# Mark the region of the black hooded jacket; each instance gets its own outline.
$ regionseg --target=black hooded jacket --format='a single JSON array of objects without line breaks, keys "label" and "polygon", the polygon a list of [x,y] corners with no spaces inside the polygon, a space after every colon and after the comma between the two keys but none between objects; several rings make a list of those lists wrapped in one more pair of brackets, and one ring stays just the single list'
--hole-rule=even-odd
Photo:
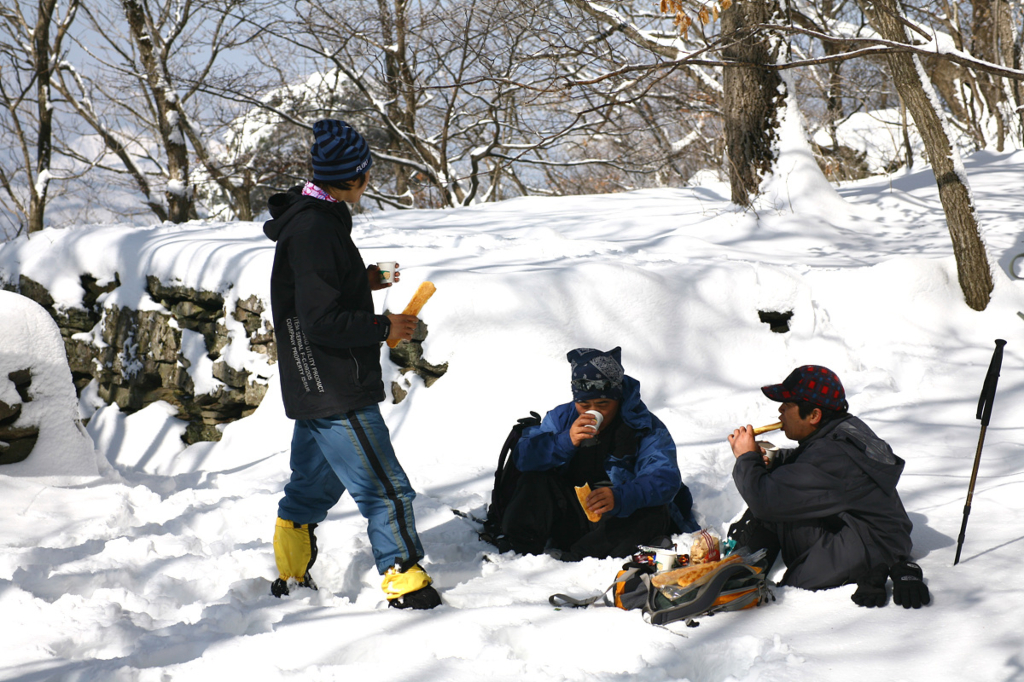
[{"label": "black hooded jacket", "polygon": [[276,245],[271,282],[271,300],[285,413],[292,419],[312,419],[338,415],[382,401],[385,397],[380,361],[380,343],[387,338],[391,325],[385,315],[375,315],[366,267],[351,237],[352,219],[345,203],[334,203],[302,195],[300,186],[272,196],[268,203],[272,219],[264,224],[264,232]]},{"label": "black hooded jacket", "polygon": [[770,471],[764,465],[759,452],[746,453],[736,459],[732,474],[737,488],[754,516],[777,530],[787,571],[781,584],[813,590],[830,588],[855,581],[877,564],[891,565],[910,555],[912,524],[895,489],[905,463],[857,417],[848,416],[825,424],[795,449],[780,451],[781,462]]}]

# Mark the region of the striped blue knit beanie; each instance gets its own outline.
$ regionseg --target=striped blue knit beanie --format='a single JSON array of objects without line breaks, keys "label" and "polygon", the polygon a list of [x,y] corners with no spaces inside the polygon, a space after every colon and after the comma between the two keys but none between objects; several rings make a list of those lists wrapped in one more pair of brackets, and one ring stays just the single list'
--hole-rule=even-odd
[{"label": "striped blue knit beanie", "polygon": [[311,149],[311,159],[313,170],[313,180],[330,183],[351,180],[368,170],[372,165],[369,147],[364,139],[353,127],[341,120],[324,119],[314,123],[313,130],[315,141]]}]

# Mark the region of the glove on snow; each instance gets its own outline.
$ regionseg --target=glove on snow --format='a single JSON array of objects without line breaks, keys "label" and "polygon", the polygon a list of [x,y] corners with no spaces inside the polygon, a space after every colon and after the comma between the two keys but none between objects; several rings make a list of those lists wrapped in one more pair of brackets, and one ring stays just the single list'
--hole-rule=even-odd
[{"label": "glove on snow", "polygon": [[879,564],[873,568],[858,581],[856,590],[850,598],[858,605],[864,607],[884,607],[888,602],[888,596],[886,590],[886,584],[888,577],[888,567],[884,564]]},{"label": "glove on snow", "polygon": [[917,564],[910,561],[905,561],[895,564],[891,569],[890,574],[893,581],[893,601],[907,609],[912,608],[916,609],[931,602],[929,591],[923,580],[923,572]]}]

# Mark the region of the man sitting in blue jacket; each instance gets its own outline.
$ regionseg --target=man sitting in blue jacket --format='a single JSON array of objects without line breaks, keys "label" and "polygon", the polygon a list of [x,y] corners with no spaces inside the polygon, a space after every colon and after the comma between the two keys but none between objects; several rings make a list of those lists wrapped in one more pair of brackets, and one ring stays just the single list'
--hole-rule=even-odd
[{"label": "man sitting in blue jacket", "polygon": [[[638,545],[656,545],[667,541],[670,533],[698,530],[690,514],[692,499],[679,474],[674,441],[663,423],[641,401],[639,382],[623,373],[620,347],[607,352],[586,348],[575,349],[566,355],[571,364],[573,401],[549,411],[540,425],[525,430],[514,451],[516,465],[523,472],[505,513],[502,531],[514,551],[538,555],[550,546],[559,550],[562,560],[577,560],[583,557],[625,557],[634,553]],[[593,490],[585,501],[590,513],[602,515],[598,522],[589,522],[573,488],[586,484]],[[591,411],[595,411],[603,417],[599,420]]]}]

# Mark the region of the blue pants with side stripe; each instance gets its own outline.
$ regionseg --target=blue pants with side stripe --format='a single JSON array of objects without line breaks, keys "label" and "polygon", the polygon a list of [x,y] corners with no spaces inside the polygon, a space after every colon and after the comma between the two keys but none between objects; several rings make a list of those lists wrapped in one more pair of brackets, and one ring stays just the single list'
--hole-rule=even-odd
[{"label": "blue pants with side stripe", "polygon": [[376,565],[380,574],[400,562],[414,563],[423,557],[423,549],[416,530],[412,504],[415,493],[393,450],[388,430],[377,404],[336,417],[296,421],[291,446],[291,477],[279,504],[278,517],[300,524],[321,523],[346,490],[350,493],[368,524],[368,533]]}]

